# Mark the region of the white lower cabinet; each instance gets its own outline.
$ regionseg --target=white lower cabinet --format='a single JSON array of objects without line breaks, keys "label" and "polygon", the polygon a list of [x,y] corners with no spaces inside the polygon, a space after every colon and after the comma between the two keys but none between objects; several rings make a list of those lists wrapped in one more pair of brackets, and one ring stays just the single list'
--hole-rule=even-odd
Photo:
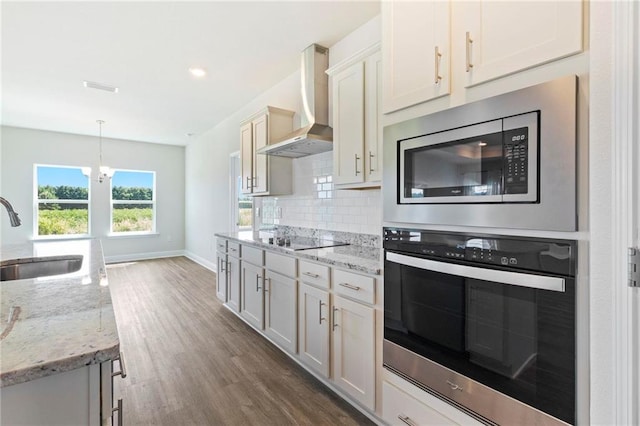
[{"label": "white lower cabinet", "polygon": [[264,296],[265,310],[265,334],[281,347],[294,354],[297,349],[297,323],[296,316],[297,282],[295,279],[267,270],[265,273]]},{"label": "white lower cabinet", "polygon": [[114,405],[113,396],[113,379],[122,373],[116,372],[112,377],[112,361],[99,363],[13,385],[2,387],[0,402],[0,420],[3,425],[83,425],[98,426],[112,423],[122,425],[124,412],[121,399]]},{"label": "white lower cabinet", "polygon": [[300,282],[299,291],[299,352],[300,360],[323,376],[329,379],[330,371],[330,332],[330,316],[329,295],[328,291],[322,290]]},{"label": "white lower cabinet", "polygon": [[216,295],[223,303],[227,301],[228,279],[227,266],[228,262],[226,253],[218,252],[217,255],[217,263],[216,286]]},{"label": "white lower cabinet", "polygon": [[407,425],[411,426],[424,425],[454,425],[456,423],[394,386],[383,380],[382,390],[383,394],[382,414],[384,421],[391,425]]},{"label": "white lower cabinet", "polygon": [[334,295],[332,311],[332,328],[333,380],[337,386],[369,409],[375,409],[375,388],[376,384],[375,351],[375,312],[374,308]]},{"label": "white lower cabinet", "polygon": [[240,314],[251,324],[260,330],[264,330],[264,275],[263,268],[243,261],[241,265],[241,309]]},{"label": "white lower cabinet", "polygon": [[227,298],[227,305],[237,312],[240,312],[241,306],[240,302],[241,298],[240,259],[234,256],[228,255],[226,264],[227,286],[228,291]]}]

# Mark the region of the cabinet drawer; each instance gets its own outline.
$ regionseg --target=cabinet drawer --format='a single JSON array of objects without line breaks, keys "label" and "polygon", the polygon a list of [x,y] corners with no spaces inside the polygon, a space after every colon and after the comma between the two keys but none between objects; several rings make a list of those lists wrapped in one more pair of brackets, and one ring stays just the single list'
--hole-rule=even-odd
[{"label": "cabinet drawer", "polygon": [[382,389],[383,393],[382,414],[383,419],[390,425],[400,425],[404,426],[408,425],[455,425],[456,423],[392,385],[383,380]]},{"label": "cabinet drawer", "polygon": [[375,278],[340,270],[334,270],[333,276],[334,290],[338,293],[369,304],[374,304],[375,300]]},{"label": "cabinet drawer", "polygon": [[254,247],[246,246],[242,246],[242,257],[241,255],[242,260],[258,266],[264,266],[264,251],[260,249]]},{"label": "cabinet drawer", "polygon": [[228,240],[218,238],[216,242],[217,251],[224,253],[226,253],[227,249],[227,244]]},{"label": "cabinet drawer", "polygon": [[296,277],[296,259],[294,258],[266,251],[265,254],[265,267],[270,270],[281,274],[287,276],[292,277]]},{"label": "cabinet drawer", "polygon": [[330,278],[330,268],[327,266],[321,265],[306,261],[300,260],[299,263],[299,276],[302,281],[323,288],[329,288]]},{"label": "cabinet drawer", "polygon": [[229,254],[235,257],[240,257],[241,254],[240,245],[239,243],[231,241],[227,241],[227,250]]}]

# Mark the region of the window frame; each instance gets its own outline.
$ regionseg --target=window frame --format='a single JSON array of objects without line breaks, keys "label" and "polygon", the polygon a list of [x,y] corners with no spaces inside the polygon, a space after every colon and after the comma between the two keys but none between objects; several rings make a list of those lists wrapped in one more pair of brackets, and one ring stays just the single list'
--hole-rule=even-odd
[{"label": "window frame", "polygon": [[[153,235],[157,234],[157,195],[156,191],[157,183],[157,176],[156,171],[127,169],[117,168],[112,168],[113,174],[109,181],[110,181],[109,190],[109,236],[125,237],[130,236]],[[113,200],[113,177],[115,177],[118,172],[141,173],[149,173],[153,175],[152,196],[152,200]],[[153,214],[152,217],[152,229],[148,231],[114,231],[113,220],[114,205],[118,204],[130,204],[151,205]]]},{"label": "window frame", "polygon": [[[38,163],[34,163],[33,168],[33,240],[80,239],[91,237],[91,225],[92,221],[91,202],[92,191],[91,168],[84,166],[76,166],[58,165]],[[39,192],[38,169],[40,167],[67,169],[78,169],[87,179],[87,200],[73,199],[39,199]],[[87,205],[87,232],[80,234],[60,234],[40,235],[39,230],[39,205],[48,203]]]}]

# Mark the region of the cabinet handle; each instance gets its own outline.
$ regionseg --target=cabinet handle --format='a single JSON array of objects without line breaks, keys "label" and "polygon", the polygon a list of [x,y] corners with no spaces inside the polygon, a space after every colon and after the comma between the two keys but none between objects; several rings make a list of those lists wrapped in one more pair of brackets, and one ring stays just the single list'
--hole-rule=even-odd
[{"label": "cabinet handle", "polygon": [[110,375],[113,377],[120,375],[122,379],[123,378],[126,378],[127,375],[126,370],[123,353],[121,352],[120,352],[118,357],[115,358],[114,361],[118,360],[120,365],[120,370],[116,372],[114,372]]},{"label": "cabinet handle", "polygon": [[266,278],[266,280],[269,284],[268,289],[266,283],[264,285],[264,291],[267,292],[270,290],[271,286],[271,278]]},{"label": "cabinet handle", "polygon": [[333,309],[333,318],[332,331],[335,331],[335,328],[339,325],[336,322],[336,313],[339,309],[335,307]]},{"label": "cabinet handle", "polygon": [[251,187],[249,182],[251,178],[250,176],[246,176],[246,189],[250,189]]},{"label": "cabinet handle", "polygon": [[222,260],[220,260],[220,273],[225,273],[226,271],[225,264],[228,263]]},{"label": "cabinet handle", "polygon": [[435,46],[435,56],[434,60],[435,64],[435,84],[439,84],[439,82],[443,79],[440,75],[440,62],[442,55],[439,51],[439,50],[438,46]]},{"label": "cabinet handle", "polygon": [[252,187],[254,188],[258,186],[257,181],[258,183],[257,177],[258,176],[251,178],[252,182]]},{"label": "cabinet handle", "polygon": [[322,306],[325,305],[320,299],[319,301],[319,324],[321,325],[323,320],[326,320],[326,318],[322,317]]},{"label": "cabinet handle", "polygon": [[339,283],[339,286],[345,287],[353,290],[358,291],[361,289],[359,288],[361,287],[357,286],[347,283]]},{"label": "cabinet handle", "polygon": [[256,277],[256,292],[257,292],[262,288],[259,285],[260,275],[257,274]]},{"label": "cabinet handle", "polygon": [[226,266],[225,271],[228,276],[231,272],[231,263],[227,261],[226,263],[225,261]]},{"label": "cabinet handle", "polygon": [[396,417],[404,423],[410,426],[417,426],[416,423],[411,420],[411,418],[403,414],[400,414]]},{"label": "cabinet handle", "polygon": [[[120,397],[117,401],[117,407],[116,407],[112,409],[112,414],[116,412],[118,413],[118,426],[123,426],[123,401]],[[112,420],[112,425],[113,423],[113,418]]]},{"label": "cabinet handle", "polygon": [[373,167],[373,158],[376,156],[370,150],[369,152],[369,173],[373,173],[375,170]]},{"label": "cabinet handle", "polygon": [[355,174],[356,176],[360,173],[362,172],[358,171],[358,160],[360,160],[360,156],[359,158],[357,154],[353,154],[355,155]]},{"label": "cabinet handle", "polygon": [[229,248],[230,251],[236,252],[238,250],[235,248]]},{"label": "cabinet handle", "polygon": [[309,272],[303,272],[303,275],[308,276],[314,278],[320,278],[320,275]]},{"label": "cabinet handle", "polygon": [[471,46],[473,42],[472,38],[471,40],[470,32],[466,31],[466,72],[470,72],[473,67],[473,65],[471,62]]}]

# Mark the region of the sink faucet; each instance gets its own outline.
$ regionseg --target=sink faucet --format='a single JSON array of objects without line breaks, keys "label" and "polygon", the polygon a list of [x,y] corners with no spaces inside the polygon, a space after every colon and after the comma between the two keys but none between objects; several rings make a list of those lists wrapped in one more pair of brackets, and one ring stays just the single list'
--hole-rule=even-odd
[{"label": "sink faucet", "polygon": [[2,204],[6,209],[8,213],[10,221],[12,227],[16,227],[21,225],[21,221],[19,217],[18,218],[18,213],[15,212],[9,201],[2,197],[0,197],[0,204]]}]

